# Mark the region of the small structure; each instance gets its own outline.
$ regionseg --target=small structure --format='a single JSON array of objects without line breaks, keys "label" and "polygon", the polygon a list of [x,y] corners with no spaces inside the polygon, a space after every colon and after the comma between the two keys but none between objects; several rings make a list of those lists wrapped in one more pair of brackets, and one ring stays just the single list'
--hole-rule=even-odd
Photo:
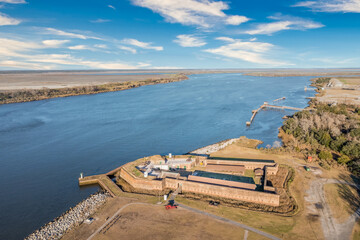
[{"label": "small structure", "polygon": [[259,168],[254,170],[255,176],[263,176],[264,174],[264,170]]},{"label": "small structure", "polygon": [[265,168],[266,174],[272,175],[276,175],[278,171],[278,165],[277,163],[273,166],[266,166]]}]

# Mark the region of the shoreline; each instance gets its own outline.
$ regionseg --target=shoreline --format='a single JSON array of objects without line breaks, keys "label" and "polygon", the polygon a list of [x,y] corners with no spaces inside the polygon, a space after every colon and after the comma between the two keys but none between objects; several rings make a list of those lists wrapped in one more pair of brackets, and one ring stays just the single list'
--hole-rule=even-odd
[{"label": "shoreline", "polygon": [[63,88],[46,88],[44,87],[40,89],[26,89],[12,90],[0,91],[0,105],[5,104],[18,103],[36,101],[62,97],[66,97],[82,95],[89,95],[101,93],[121,91],[148,85],[164,84],[167,83],[177,82],[189,79],[187,75],[181,74],[176,75],[164,78],[147,79],[139,81],[134,81],[118,82],[102,84],[86,86],[79,86]]},{"label": "shoreline", "polygon": [[111,196],[106,192],[104,193],[100,191],[91,195],[79,203],[74,207],[71,208],[58,217],[43,226],[27,236],[24,240],[55,239],[61,239],[67,232],[83,223],[86,219],[95,213],[107,200]]},{"label": "shoreline", "polygon": [[[226,70],[185,70],[163,71],[156,71],[157,75],[152,75],[152,71],[123,71],[124,75],[115,75],[120,71],[87,71],[83,72],[79,71],[69,72],[65,71],[43,72],[14,72],[4,73],[0,72],[0,105],[5,104],[37,101],[55,98],[83,95],[89,95],[101,93],[121,91],[148,85],[162,84],[181,81],[189,79],[188,75],[199,74],[214,74],[239,73],[245,76],[266,77],[285,77],[308,76],[337,76],[341,75],[346,76],[360,75],[360,71],[321,71],[311,70],[303,72],[291,69],[280,71],[265,70],[261,69],[256,70],[244,69],[230,69]],[[86,73],[96,73],[94,74],[84,74]],[[125,75],[127,73],[131,75]],[[138,75],[133,73],[139,73]]]}]

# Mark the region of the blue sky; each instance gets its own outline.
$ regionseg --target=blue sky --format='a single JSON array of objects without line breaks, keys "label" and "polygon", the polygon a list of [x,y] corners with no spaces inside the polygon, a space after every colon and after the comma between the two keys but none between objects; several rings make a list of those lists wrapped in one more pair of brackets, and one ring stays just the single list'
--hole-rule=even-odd
[{"label": "blue sky", "polygon": [[56,1],[35,0],[0,0],[0,70],[26,69],[43,70],[70,69],[158,69],[181,68],[330,68],[351,68],[360,66],[360,0],[323,0],[317,1],[273,0],[224,1],[214,0],[69,0]]}]

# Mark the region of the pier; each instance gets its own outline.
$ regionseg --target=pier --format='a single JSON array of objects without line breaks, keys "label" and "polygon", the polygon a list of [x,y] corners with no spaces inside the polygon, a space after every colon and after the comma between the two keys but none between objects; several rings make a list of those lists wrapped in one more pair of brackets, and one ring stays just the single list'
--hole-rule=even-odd
[{"label": "pier", "polygon": [[280,98],[273,100],[273,102],[282,101],[280,100],[285,100],[287,98],[283,97],[281,98]]},{"label": "pier", "polygon": [[[261,110],[267,108],[273,109],[290,110],[300,111],[304,110],[303,108],[299,108],[287,106],[280,106],[268,104],[268,102],[263,102],[265,103],[258,108],[259,109],[253,110],[252,111],[252,115],[250,119],[250,121],[246,122],[246,125],[249,126],[251,125],[257,113]],[[285,99],[285,97],[274,100],[273,102]]]},{"label": "pier", "polygon": [[121,167],[119,167],[105,174],[96,175],[84,177],[80,177],[79,180],[79,185],[81,186],[98,184],[103,189],[107,191],[113,197],[119,196],[123,195],[123,191],[111,180],[110,176],[114,175]]}]

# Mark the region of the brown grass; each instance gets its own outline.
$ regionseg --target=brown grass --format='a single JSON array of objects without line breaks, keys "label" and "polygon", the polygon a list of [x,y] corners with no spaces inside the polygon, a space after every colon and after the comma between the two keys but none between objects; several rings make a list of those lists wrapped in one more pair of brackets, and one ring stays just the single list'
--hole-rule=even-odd
[{"label": "brown grass", "polygon": [[[358,196],[356,188],[353,187],[348,185],[340,184],[325,184],[324,187],[325,192],[326,200],[330,207],[333,217],[339,221],[341,223],[348,219],[354,212],[354,210],[356,210],[358,206],[353,207],[353,202],[348,200],[352,199],[351,198],[351,196],[347,196],[350,194],[356,198]],[[346,191],[346,197],[344,191]]]},{"label": "brown grass", "polygon": [[[244,229],[186,210],[180,208],[173,210],[165,210],[164,205],[130,205],[121,212],[119,219],[110,226],[105,233],[102,232],[96,235],[94,239],[162,239],[242,239],[244,235]],[[83,224],[67,233],[63,238],[64,240],[72,239],[77,240],[86,239],[105,222],[107,218],[111,217],[116,211],[126,204],[131,202],[138,201],[124,198],[115,198],[110,200],[93,216],[95,220],[91,225]],[[268,239],[255,233],[249,232],[248,239]],[[149,197],[140,201],[153,202],[153,198]]]},{"label": "brown grass", "polygon": [[360,78],[358,77],[343,77],[339,78],[336,79],[338,79],[345,84],[350,85],[360,85]]},{"label": "brown grass", "polygon": [[352,234],[352,238],[350,239],[355,240],[360,240],[360,221],[357,221],[355,224]]}]

